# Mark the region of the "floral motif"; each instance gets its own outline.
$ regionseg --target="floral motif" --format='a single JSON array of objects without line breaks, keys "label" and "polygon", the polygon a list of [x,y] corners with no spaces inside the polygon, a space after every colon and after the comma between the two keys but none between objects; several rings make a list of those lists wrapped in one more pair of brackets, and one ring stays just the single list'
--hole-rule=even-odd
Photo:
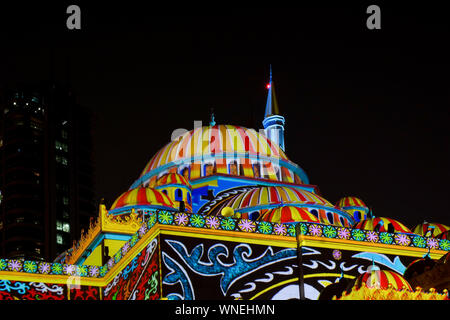
[{"label": "floral motif", "polygon": [[130,240],[130,244],[132,248],[136,243],[137,243],[139,239],[138,234],[135,233]]},{"label": "floral motif", "polygon": [[150,215],[147,222],[147,226],[145,226],[149,229],[150,229],[155,225],[156,221],[156,213],[155,215],[154,213]]},{"label": "floral motif", "polygon": [[121,250],[119,250],[114,256],[114,262],[117,263],[121,260],[122,256]]},{"label": "floral motif", "polygon": [[89,269],[89,276],[92,277],[96,277],[98,276],[100,271],[99,272],[99,267],[95,266],[90,266]]},{"label": "floral motif", "polygon": [[102,277],[104,277],[108,271],[108,265],[103,265],[105,266],[100,267],[99,271],[99,275]]},{"label": "floral motif", "polygon": [[109,269],[113,267],[115,263],[114,260],[115,259],[110,258],[107,263],[107,265]]},{"label": "floral motif", "polygon": [[158,213],[158,221],[163,224],[171,224],[173,220],[173,214],[169,212],[165,211]]},{"label": "floral motif", "polygon": [[215,216],[208,216],[206,219],[206,226],[211,229],[218,229],[220,225],[220,223],[219,219]]},{"label": "floral motif", "polygon": [[326,226],[323,228],[323,232],[325,236],[325,237],[330,238],[335,238],[337,233],[336,228],[335,228],[332,226]]},{"label": "floral motif", "polygon": [[224,230],[234,230],[236,223],[234,219],[232,218],[226,218],[221,220],[221,228]]},{"label": "floral motif", "polygon": [[287,231],[289,236],[295,237],[296,235],[296,230],[295,228],[296,224],[292,224],[292,223],[288,225],[288,227]]},{"label": "floral motif", "polygon": [[242,219],[238,225],[239,229],[245,232],[252,232],[256,229],[256,225],[255,225],[254,221],[253,221],[249,219]]},{"label": "floral motif", "polygon": [[146,224],[142,224],[138,231],[139,236],[142,237],[147,231],[147,226]]},{"label": "floral motif", "polygon": [[353,229],[351,233],[352,234],[352,238],[357,241],[363,241],[365,238],[365,234],[362,230],[358,229]]},{"label": "floral motif", "polygon": [[265,234],[271,234],[272,232],[272,224],[266,221],[263,221],[259,223],[258,228],[257,227],[258,232]]},{"label": "floral motif", "polygon": [[309,233],[314,236],[321,236],[322,234],[322,227],[320,225],[316,224],[311,224],[308,229],[309,229]]},{"label": "floral motif", "polygon": [[379,237],[377,233],[374,231],[367,231],[366,233],[366,237],[367,241],[372,242],[378,242]]},{"label": "floral motif", "polygon": [[282,224],[275,224],[274,229],[273,229],[275,234],[280,235],[286,235],[287,231],[286,226]]},{"label": "floral motif", "polygon": [[337,233],[338,238],[341,239],[349,239],[350,237],[350,232],[348,228],[343,227],[339,227]]},{"label": "floral motif", "polygon": [[449,251],[450,249],[450,240],[446,239],[442,239],[441,241],[440,239],[440,246],[441,250]]},{"label": "floral motif", "polygon": [[413,243],[415,247],[424,248],[426,247],[426,241],[424,237],[420,236],[414,236],[412,242],[413,240]]},{"label": "floral motif", "polygon": [[437,249],[439,246],[438,240],[435,238],[428,238],[427,241],[427,247],[429,247],[431,249]]},{"label": "floral motif", "polygon": [[51,267],[50,263],[44,262],[40,262],[39,265],[38,270],[39,268],[39,273],[44,274],[46,274],[50,273],[51,269]]},{"label": "floral motif", "polygon": [[392,234],[386,232],[382,232],[378,235],[380,236],[380,241],[385,244],[392,244],[393,240],[393,238]]},{"label": "floral motif", "polygon": [[78,266],[78,268],[76,270],[76,274],[79,276],[84,277],[88,275],[88,266],[84,265],[80,265],[82,266]]},{"label": "floral motif", "polygon": [[128,241],[123,245],[122,250],[122,254],[124,255],[128,252],[131,247],[130,248],[130,244]]},{"label": "floral motif", "polygon": [[64,274],[70,275],[74,275],[76,273],[77,269],[78,268],[74,265],[70,264],[71,265],[65,265],[63,266]]},{"label": "floral motif", "polygon": [[201,215],[197,214],[193,214],[191,217],[190,222],[192,226],[199,228],[203,227],[205,224],[205,220]]},{"label": "floral motif", "polygon": [[399,233],[395,235],[395,243],[402,246],[408,246],[410,244],[411,240],[408,235],[401,233]]},{"label": "floral motif", "polygon": [[17,271],[15,272],[21,271],[22,267],[22,262],[19,260],[9,260],[8,263],[8,269],[11,271]]},{"label": "floral motif", "polygon": [[1,271],[5,270],[8,264],[7,263],[5,259],[0,259],[0,271]]},{"label": "floral motif", "polygon": [[34,261],[25,261],[24,264],[23,268],[25,272],[31,273],[35,273],[37,270],[37,263]]},{"label": "floral motif", "polygon": [[186,226],[188,224],[189,220],[187,214],[183,213],[176,213],[175,216],[175,223],[178,225],[182,226]]},{"label": "floral motif", "polygon": [[334,251],[333,249],[332,255],[335,260],[340,260],[342,257],[342,252],[340,250],[336,249]]},{"label": "floral motif", "polygon": [[63,270],[63,268],[62,264],[58,263],[53,263],[52,266],[51,270],[52,274],[56,274],[58,275],[62,274]]}]

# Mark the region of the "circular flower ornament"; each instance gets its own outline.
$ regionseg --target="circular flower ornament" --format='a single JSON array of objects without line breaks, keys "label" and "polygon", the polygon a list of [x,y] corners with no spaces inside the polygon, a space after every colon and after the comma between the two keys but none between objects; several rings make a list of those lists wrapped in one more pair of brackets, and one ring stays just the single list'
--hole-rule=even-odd
[{"label": "circular flower ornament", "polygon": [[399,233],[395,235],[395,243],[402,246],[408,246],[410,244],[411,240],[408,235],[400,233]]},{"label": "circular flower ornament", "polygon": [[36,262],[34,261],[25,261],[24,264],[23,268],[25,272],[31,273],[35,273],[37,271],[38,267]]},{"label": "circular flower ornament", "polygon": [[197,214],[194,214],[191,216],[190,223],[193,227],[202,228],[205,224],[205,220],[201,215]]},{"label": "circular flower ornament", "polygon": [[271,234],[272,232],[272,227],[271,223],[270,223],[266,221],[263,221],[258,224],[258,229],[257,227],[258,232],[262,233],[263,234]]},{"label": "circular flower ornament", "polygon": [[54,263],[52,264],[51,273],[54,274],[58,275],[62,274],[63,270],[63,268],[62,264],[58,263]]},{"label": "circular flower ornament", "polygon": [[162,224],[166,224],[164,225],[171,224],[173,220],[173,214],[169,212],[165,211],[161,211],[163,212],[159,212],[158,217],[158,221]]},{"label": "circular flower ornament", "polygon": [[286,235],[287,231],[286,226],[283,224],[275,224],[274,229],[274,233],[278,235]]},{"label": "circular flower ornament", "polygon": [[99,275],[100,271],[98,267],[96,266],[90,266],[89,269],[89,276],[92,277],[97,277]]},{"label": "circular flower ornament", "polygon": [[51,267],[50,263],[44,262],[40,262],[38,267],[39,271],[39,273],[43,274],[47,274],[51,272]]},{"label": "circular flower ornament", "polygon": [[337,234],[336,228],[332,226],[324,226],[323,231],[325,237],[330,238],[335,238]]},{"label": "circular flower ornament", "polygon": [[351,235],[349,229],[344,227],[339,227],[337,233],[338,238],[341,239],[349,239]]},{"label": "circular flower ornament", "polygon": [[392,235],[391,234],[386,232],[382,232],[381,234],[380,232],[380,242],[384,243],[385,244],[392,244],[393,240],[394,240]]},{"label": "circular flower ornament", "polygon": [[439,243],[440,245],[440,249],[442,250],[449,251],[450,249],[450,240],[446,239],[442,239],[442,241],[441,239]]},{"label": "circular flower ornament", "polygon": [[220,227],[220,222],[218,217],[214,216],[208,216],[206,219],[205,223],[208,228],[216,230],[217,229]]},{"label": "circular flower ornament", "polygon": [[377,233],[374,231],[368,231],[366,234],[366,239],[370,242],[374,242],[374,243],[378,242],[379,237]]},{"label": "circular flower ornament", "polygon": [[322,226],[315,224],[310,224],[308,230],[309,228],[309,233],[314,236],[321,236],[322,234]]},{"label": "circular flower ornament", "polygon": [[438,240],[435,238],[427,238],[427,247],[429,247],[431,249],[437,249],[439,246]]},{"label": "circular flower ornament", "polygon": [[229,231],[234,230],[236,224],[234,219],[232,218],[225,218],[221,220],[221,226],[222,230],[227,230]]},{"label": "circular flower ornament", "polygon": [[22,267],[22,262],[19,260],[9,260],[8,263],[8,269],[11,271],[17,271],[15,272],[21,271]]},{"label": "circular flower ornament", "polygon": [[175,218],[174,218],[176,225],[182,226],[186,226],[188,224],[189,220],[187,214],[178,212],[178,213],[175,214]]},{"label": "circular flower ornament", "polygon": [[336,249],[334,251],[333,249],[332,255],[335,260],[340,260],[342,257],[342,252],[340,250]]},{"label": "circular flower ornament", "polygon": [[365,234],[362,230],[358,229],[353,229],[352,232],[352,238],[357,241],[363,241],[365,238]]},{"label": "circular flower ornament", "polygon": [[8,265],[8,264],[5,259],[0,259],[0,271],[2,271],[6,269]]},{"label": "circular flower ornament", "polygon": [[255,222],[249,219],[243,219],[239,222],[238,226],[241,231],[248,232],[254,232],[256,228]]},{"label": "circular flower ornament", "polygon": [[420,236],[414,236],[412,241],[414,246],[420,248],[425,248],[426,246],[426,241],[424,237]]}]

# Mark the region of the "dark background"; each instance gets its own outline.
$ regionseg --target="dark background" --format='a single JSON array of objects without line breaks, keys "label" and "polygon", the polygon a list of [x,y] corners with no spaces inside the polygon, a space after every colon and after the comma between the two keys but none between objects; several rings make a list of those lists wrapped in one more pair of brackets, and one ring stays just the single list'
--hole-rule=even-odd
[{"label": "dark background", "polygon": [[0,86],[10,86],[20,82],[39,84],[54,79],[61,84],[69,84],[81,104],[91,109],[95,115],[94,137],[97,195],[105,198],[108,206],[137,179],[146,164],[155,153],[169,141],[173,130],[179,128],[193,129],[193,120],[208,122],[213,107],[217,123],[260,128],[264,113],[269,64],[273,65],[273,74],[281,113],[286,117],[286,154],[305,170],[312,184],[318,185],[324,197],[333,203],[346,194],[358,196],[373,208],[375,215],[396,218],[411,228],[425,220],[450,225],[448,207],[450,170],[449,166],[449,20],[446,8],[431,3],[391,5],[380,3],[382,30],[366,29],[367,4],[275,8],[271,7],[227,7],[221,2],[198,8],[173,6],[165,8],[128,2],[116,3],[73,2],[81,7],[81,30],[68,30],[66,9],[72,2],[49,5],[15,2],[15,6],[0,4]]}]

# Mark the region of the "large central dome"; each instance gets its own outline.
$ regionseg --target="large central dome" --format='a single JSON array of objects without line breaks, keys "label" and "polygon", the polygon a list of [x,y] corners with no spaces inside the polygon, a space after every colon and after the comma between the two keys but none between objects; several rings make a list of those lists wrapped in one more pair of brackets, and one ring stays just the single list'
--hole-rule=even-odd
[{"label": "large central dome", "polygon": [[154,155],[145,167],[140,176],[135,182],[132,187],[148,183],[165,173],[172,172],[177,172],[190,180],[214,174],[223,174],[298,183],[309,184],[308,178],[301,168],[289,160],[279,145],[265,136],[263,129],[261,132],[243,127],[230,125],[216,125],[199,127],[187,132],[165,146]]}]

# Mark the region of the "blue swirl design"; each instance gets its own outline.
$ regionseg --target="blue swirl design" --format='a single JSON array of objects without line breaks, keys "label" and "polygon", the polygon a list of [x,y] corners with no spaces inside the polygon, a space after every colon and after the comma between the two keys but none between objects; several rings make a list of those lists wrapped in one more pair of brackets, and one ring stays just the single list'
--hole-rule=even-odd
[{"label": "blue swirl design", "polygon": [[215,244],[209,248],[207,256],[208,262],[201,261],[204,253],[204,244],[199,244],[189,253],[184,245],[178,241],[170,240],[165,240],[184,261],[192,271],[203,276],[221,276],[220,283],[220,288],[225,296],[230,286],[237,280],[263,267],[285,260],[298,257],[295,249],[284,249],[274,253],[272,247],[268,247],[263,254],[258,257],[251,259],[252,253],[251,247],[247,244],[240,244],[235,247],[233,251],[233,263],[225,263],[221,260],[221,256],[228,259],[230,256],[228,249],[224,244]]},{"label": "blue swirl design", "polygon": [[182,296],[178,294],[174,293],[168,294],[167,297],[170,300],[194,300],[194,294],[191,281],[188,277],[185,269],[181,266],[174,260],[163,251],[162,256],[165,266],[171,271],[164,277],[163,284],[173,285],[180,282],[183,292]]},{"label": "blue swirl design", "polygon": [[378,253],[368,252],[362,252],[352,256],[352,258],[357,258],[372,261],[375,263],[383,265],[403,275],[406,269],[406,267],[400,260],[399,256],[395,256],[393,261],[390,260],[386,255]]},{"label": "blue swirl design", "polygon": [[122,276],[125,280],[128,278],[129,273],[134,271],[137,268],[138,264],[138,258],[140,257],[141,253],[141,251],[127,266],[123,271]]},{"label": "blue swirl design", "polygon": [[7,291],[5,292],[17,291],[18,294],[25,294],[28,289],[30,289],[30,286],[23,282],[16,282],[12,285],[11,286],[11,281],[7,280],[0,280],[0,291]]}]

